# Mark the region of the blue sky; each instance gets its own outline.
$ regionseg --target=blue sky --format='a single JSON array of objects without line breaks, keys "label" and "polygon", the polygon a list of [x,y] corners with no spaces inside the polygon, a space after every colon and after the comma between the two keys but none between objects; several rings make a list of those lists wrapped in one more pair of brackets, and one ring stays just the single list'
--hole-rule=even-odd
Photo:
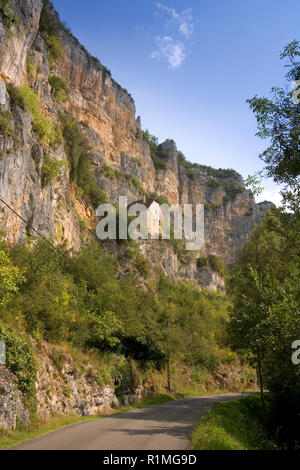
[{"label": "blue sky", "polygon": [[[256,122],[245,100],[255,95],[267,95],[272,85],[282,85],[285,71],[279,55],[285,44],[299,37],[300,0],[173,0],[84,0],[53,0],[62,20],[66,21],[74,34],[87,49],[112,71],[113,77],[133,95],[136,103],[137,115],[141,115],[143,128],[162,139],[173,138],[189,160],[219,168],[234,168],[246,177],[263,167],[258,155],[268,144],[255,137]],[[279,202],[278,187],[270,180],[264,180],[265,191],[260,198]]]}]

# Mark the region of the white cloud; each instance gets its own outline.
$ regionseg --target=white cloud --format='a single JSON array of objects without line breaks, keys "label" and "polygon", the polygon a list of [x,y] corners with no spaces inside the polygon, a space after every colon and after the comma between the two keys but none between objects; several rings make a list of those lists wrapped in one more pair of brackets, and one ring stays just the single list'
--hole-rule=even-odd
[{"label": "white cloud", "polygon": [[169,36],[162,37],[156,37],[155,39],[157,47],[156,51],[152,52],[151,57],[152,59],[159,58],[166,58],[171,68],[175,69],[180,66],[184,59],[185,59],[184,46],[182,42],[175,42],[173,38]]},{"label": "white cloud", "polygon": [[183,35],[188,40],[194,31],[194,27],[192,13],[192,9],[187,9],[180,12],[177,12],[174,8],[165,6],[164,4],[158,3],[156,5],[158,9],[167,12],[177,25],[179,33]]},{"label": "white cloud", "polygon": [[282,197],[280,193],[280,189],[269,190],[265,189],[260,195],[256,197],[257,202],[270,201],[272,202],[278,207],[282,205]]},{"label": "white cloud", "polygon": [[155,51],[152,52],[151,57],[153,59],[166,59],[171,69],[176,69],[181,65],[187,55],[186,48],[194,31],[194,27],[192,14],[192,10],[188,9],[178,12],[173,8],[167,6],[161,3],[156,4],[157,9],[166,13],[168,18],[165,24],[165,29],[173,29],[172,36],[170,34],[162,36],[155,36],[155,42],[157,47]]}]

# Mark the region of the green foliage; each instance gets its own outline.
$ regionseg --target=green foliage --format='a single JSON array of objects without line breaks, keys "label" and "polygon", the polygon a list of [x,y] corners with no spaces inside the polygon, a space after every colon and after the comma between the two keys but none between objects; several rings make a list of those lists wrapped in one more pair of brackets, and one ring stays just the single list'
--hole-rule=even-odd
[{"label": "green foliage", "polygon": [[72,181],[76,181],[80,187],[83,185],[89,174],[91,154],[91,149],[87,140],[82,133],[78,121],[69,114],[61,114],[60,116],[63,126],[63,134],[66,150],[70,164],[70,176]]},{"label": "green foliage", "polygon": [[298,432],[300,411],[299,407],[300,371],[291,361],[292,342],[300,336],[300,320],[299,316],[300,298],[299,284],[300,270],[300,250],[299,235],[300,221],[299,214],[288,214],[273,208],[260,226],[255,229],[239,259],[239,265],[232,267],[228,281],[227,288],[231,295],[234,303],[231,314],[230,333],[232,346],[239,350],[247,351],[255,361],[259,352],[261,358],[263,375],[265,386],[273,393],[272,406],[268,418],[273,437],[277,439],[280,445],[287,448],[295,448],[299,445],[297,436]]},{"label": "green foliage", "polygon": [[102,170],[107,177],[111,179],[119,179],[121,176],[121,174],[105,163],[103,164]]},{"label": "green foliage", "polygon": [[6,85],[8,93],[9,94],[11,103],[17,105],[21,107],[24,107],[24,101],[20,93],[19,89],[12,84],[10,83],[9,83]]},{"label": "green foliage", "polygon": [[36,67],[33,61],[33,60],[29,54],[27,54],[27,63],[26,61],[27,69],[27,74],[29,79],[31,80],[35,78],[36,74]]},{"label": "green foliage", "polygon": [[138,271],[139,272],[146,278],[150,268],[150,264],[148,260],[140,253],[137,243],[133,242],[127,245],[126,252],[125,252],[128,257],[133,260]]},{"label": "green foliage", "polygon": [[18,28],[20,22],[20,18],[13,12],[13,5],[11,0],[0,0],[0,13],[4,21],[4,23],[10,36],[12,32],[12,27]]},{"label": "green foliage", "polygon": [[59,160],[52,156],[47,154],[44,155],[42,170],[42,185],[45,186],[48,184],[53,184],[57,178],[62,168],[66,165],[66,161]]},{"label": "green foliage", "polygon": [[62,47],[61,42],[58,36],[61,30],[67,30],[60,20],[58,15],[53,8],[51,2],[48,0],[43,0],[43,6],[40,17],[40,23],[39,27],[40,31],[46,33],[46,42],[48,46],[49,50],[49,54],[50,66],[52,66],[55,60],[62,57]]},{"label": "green foliage", "polygon": [[91,172],[91,149],[87,139],[82,133],[79,122],[69,114],[59,114],[63,127],[63,134],[66,152],[70,163],[70,179],[77,183],[78,187],[82,189],[84,193],[89,199],[95,207],[97,207],[106,201],[106,196],[99,188],[94,177]]},{"label": "green foliage", "polygon": [[72,390],[70,386],[65,386],[63,391],[65,396],[69,398],[71,395],[72,394]]},{"label": "green foliage", "polygon": [[178,258],[182,263],[185,263],[186,261],[186,254],[185,243],[183,240],[179,239],[175,239],[172,233],[172,229],[171,231],[171,235],[170,242],[172,246],[174,251]]},{"label": "green foliage", "polygon": [[161,205],[166,204],[170,205],[168,200],[165,196],[161,195],[159,195],[155,192],[150,194],[150,198],[151,198],[157,202],[157,203]]},{"label": "green foliage", "polygon": [[261,176],[265,175],[273,178],[275,182],[280,183],[284,185],[283,195],[285,204],[293,210],[299,210],[300,200],[300,185],[299,181],[300,167],[300,130],[299,121],[300,117],[299,108],[299,86],[294,90],[291,86],[293,82],[300,79],[300,62],[298,59],[300,55],[300,45],[299,41],[291,41],[284,49],[279,58],[288,61],[285,65],[289,69],[286,78],[287,85],[283,88],[277,87],[273,87],[269,98],[264,97],[260,98],[256,95],[251,99],[247,100],[256,117],[258,128],[257,136],[263,139],[268,139],[270,144],[260,156],[265,164],[263,171],[258,173]]},{"label": "green foliage", "polygon": [[11,89],[13,94],[18,96],[14,98],[24,109],[30,112],[34,120],[33,129],[38,135],[42,143],[46,145],[54,146],[62,141],[62,137],[61,132],[58,126],[45,116],[41,108],[40,102],[35,92],[26,85],[17,91],[15,89]]},{"label": "green foliage", "polygon": [[135,176],[131,176],[131,181],[133,185],[137,190],[140,194],[145,195],[146,195],[146,193],[142,186],[140,182]]},{"label": "green foliage", "polygon": [[49,49],[49,57],[50,67],[52,67],[55,61],[56,60],[62,57],[63,53],[62,47],[60,39],[55,36],[49,36],[48,34],[46,41],[47,44]]},{"label": "green foliage", "polygon": [[226,184],[225,187],[226,195],[230,200],[234,200],[238,194],[241,194],[244,190],[245,189],[241,186],[236,184],[230,183],[232,184]]},{"label": "green foliage", "polygon": [[[229,169],[215,169],[209,166],[201,165],[197,163],[193,163],[189,162],[181,151],[178,151],[177,154],[178,158],[178,162],[180,166],[184,168],[185,172],[190,179],[197,179],[199,172],[204,174],[210,176],[217,178],[235,178],[239,176],[235,170]],[[209,182],[210,185],[215,184],[219,185],[217,181],[213,183],[213,179],[210,179]]]},{"label": "green foliage", "polygon": [[[127,359],[132,358],[145,366],[151,363],[153,367],[162,367],[169,353],[174,358],[212,370],[216,368],[222,359],[222,354],[219,349],[221,338],[220,333],[227,318],[227,305],[223,298],[216,294],[200,292],[192,285],[188,283],[176,284],[162,276],[150,289],[137,286],[136,273],[119,276],[117,259],[104,253],[96,244],[85,247],[72,256],[64,247],[60,246],[60,251],[64,253],[64,258],[44,242],[38,242],[34,247],[20,246],[7,249],[9,260],[4,260],[6,268],[0,267],[7,296],[6,302],[0,309],[0,320],[27,332],[39,340],[43,339],[53,343],[67,342],[83,349],[93,348],[100,354],[110,353],[126,359],[120,370],[112,365],[112,372],[118,370],[118,377],[113,374],[112,379],[122,382],[121,388],[137,376],[132,370],[135,366],[129,367]],[[135,264],[136,269],[146,277],[150,264],[139,253],[138,248],[130,247],[128,253]],[[21,283],[18,276],[23,270],[25,274]]]},{"label": "green foliage", "polygon": [[194,430],[192,437],[192,450],[276,450],[275,444],[269,440],[263,428],[260,418],[260,398],[257,396],[249,396],[228,403],[215,405],[213,409],[205,416],[201,420]]},{"label": "green foliage", "polygon": [[214,255],[209,255],[206,257],[202,257],[198,258],[197,263],[197,267],[200,269],[205,266],[210,266],[213,271],[217,272],[220,276],[224,278],[226,271],[226,269],[224,264],[220,258]]},{"label": "green foliage", "polygon": [[35,392],[36,370],[36,366],[29,344],[24,338],[5,327],[5,326],[0,320],[0,339],[6,344],[6,365],[9,370],[16,375],[18,387],[27,399],[31,397]]},{"label": "green foliage", "polygon": [[5,245],[0,244],[0,306],[4,306],[12,297],[14,293],[18,292],[19,286],[23,279],[22,271],[18,268],[14,266],[8,254],[4,251]]},{"label": "green foliage", "polygon": [[162,146],[158,144],[158,138],[150,134],[148,130],[144,131],[140,131],[142,132],[142,137],[148,144],[150,148],[150,152],[154,165],[155,169],[160,170],[165,170],[167,167],[166,160],[168,160],[168,155],[164,152],[162,150]]},{"label": "green foliage", "polygon": [[70,94],[70,89],[66,81],[60,77],[53,75],[52,74],[49,78],[49,82],[52,87],[54,91],[54,96],[58,103],[61,103],[66,101],[69,100]]},{"label": "green foliage", "polygon": [[11,117],[10,113],[6,112],[1,112],[0,115],[0,132],[5,135],[10,135],[11,137],[13,130],[12,132],[11,123]]},{"label": "green foliage", "polygon": [[245,186],[250,188],[251,189],[253,194],[258,196],[259,195],[263,192],[264,188],[260,186],[261,182],[261,180],[260,180],[255,176],[248,175],[247,179],[245,181]]},{"label": "green foliage", "polygon": [[[14,141],[19,143],[20,141],[12,126],[12,115],[10,111],[3,111],[1,112],[0,113],[0,133],[7,136],[11,137]],[[6,150],[7,154],[11,153],[10,152],[10,149]]]},{"label": "green foliage", "polygon": [[95,180],[92,175],[87,179],[87,180],[83,187],[84,190],[88,196],[93,206],[96,208],[100,205],[106,203],[107,201],[107,197],[105,193],[99,188]]},{"label": "green foliage", "polygon": [[56,36],[59,32],[61,28],[61,21],[60,23],[59,18],[57,15],[53,10],[53,8],[50,1],[48,0],[43,0],[43,5],[40,17],[40,21],[39,28],[42,31],[46,33],[50,36]]},{"label": "green foliage", "polygon": [[216,272],[222,277],[224,277],[225,273],[225,266],[221,259],[218,257],[214,255],[209,255],[208,258],[208,262],[212,269]]}]

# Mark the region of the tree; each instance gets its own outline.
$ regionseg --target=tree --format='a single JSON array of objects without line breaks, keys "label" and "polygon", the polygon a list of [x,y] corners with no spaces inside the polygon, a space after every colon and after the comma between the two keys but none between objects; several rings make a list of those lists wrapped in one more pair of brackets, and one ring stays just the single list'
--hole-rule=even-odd
[{"label": "tree", "polygon": [[294,210],[299,210],[300,200],[300,106],[300,81],[300,62],[296,60],[300,55],[300,43],[297,41],[291,41],[284,49],[280,55],[280,59],[287,60],[286,67],[289,69],[286,78],[288,89],[277,87],[272,87],[270,99],[265,97],[261,98],[255,96],[251,99],[247,100],[256,117],[258,126],[258,136],[263,139],[268,139],[270,144],[259,157],[265,162],[265,169],[259,174],[262,176],[272,177],[275,182],[285,185],[282,193],[285,205]]},{"label": "tree", "polygon": [[12,296],[14,294],[18,291],[20,285],[23,280],[23,274],[21,270],[14,266],[10,258],[4,250],[4,244],[0,242],[0,306],[5,306]]},{"label": "tree", "polygon": [[[227,288],[233,300],[233,307],[231,311],[230,331],[231,343],[235,349],[248,352],[261,368],[266,387],[273,391],[273,401],[269,416],[270,427],[274,435],[283,446],[292,447],[296,445],[297,428],[300,424],[300,408],[299,404],[300,392],[300,369],[293,365],[291,358],[293,341],[300,338],[300,289],[299,285],[300,271],[300,243],[299,239],[300,221],[300,214],[289,214],[274,208],[265,219],[261,225],[254,230],[241,256],[237,265],[232,268],[227,284]],[[284,402],[284,412],[282,407]]]}]

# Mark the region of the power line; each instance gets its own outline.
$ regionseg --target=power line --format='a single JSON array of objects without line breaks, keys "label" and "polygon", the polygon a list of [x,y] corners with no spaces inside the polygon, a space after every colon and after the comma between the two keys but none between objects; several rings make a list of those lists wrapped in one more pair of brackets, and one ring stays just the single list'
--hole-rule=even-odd
[{"label": "power line", "polygon": [[50,246],[54,249],[62,256],[66,259],[69,260],[69,258],[54,245],[43,235],[39,232],[33,227],[19,214],[7,203],[0,197],[0,201],[10,210],[24,223],[25,223],[27,227],[31,229],[33,231],[40,237]]},{"label": "power line", "polygon": [[[80,276],[84,270],[84,268],[83,267],[79,268],[75,262],[69,257],[67,256],[53,244],[43,235],[31,225],[6,202],[0,197],[0,202],[1,202],[24,223],[25,223],[27,227],[31,229],[34,232],[53,249],[57,251],[63,258],[74,266],[79,270],[80,268],[80,274],[79,272]],[[94,280],[92,280],[92,282],[96,287],[96,284]]]}]

